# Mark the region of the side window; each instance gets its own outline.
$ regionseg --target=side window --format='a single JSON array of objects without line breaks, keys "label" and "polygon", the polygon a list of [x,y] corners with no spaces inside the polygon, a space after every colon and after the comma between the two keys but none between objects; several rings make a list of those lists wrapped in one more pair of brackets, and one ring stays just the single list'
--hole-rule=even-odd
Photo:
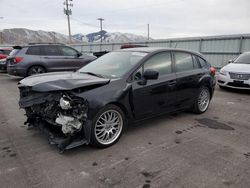
[{"label": "side window", "polygon": [[201,68],[197,58],[199,57],[193,56],[192,55],[193,59],[193,65],[194,69],[200,69]]},{"label": "side window", "polygon": [[171,53],[169,52],[163,52],[158,54],[157,54],[152,57],[149,60],[148,59],[144,65],[144,70],[151,69],[157,70],[159,72],[159,76],[160,76],[171,73],[172,72],[171,63]]},{"label": "side window", "polygon": [[133,76],[133,80],[137,81],[142,79],[143,70],[142,67],[136,71]]},{"label": "side window", "polygon": [[199,62],[202,68],[205,68],[209,67],[209,64],[203,59],[199,57],[198,58]]},{"label": "side window", "polygon": [[71,48],[64,46],[62,47],[60,47],[60,48],[62,52],[63,56],[77,56],[77,51]]},{"label": "side window", "polygon": [[182,52],[175,52],[175,68],[176,72],[181,72],[191,70],[193,69],[193,62],[191,54],[186,53]]},{"label": "side window", "polygon": [[43,46],[42,48],[43,50],[42,55],[53,56],[61,56],[62,55],[60,50],[58,46],[54,46],[50,45],[52,46]]},{"label": "side window", "polygon": [[40,55],[40,46],[31,46],[31,48],[30,46],[26,52],[26,54],[31,55]]}]

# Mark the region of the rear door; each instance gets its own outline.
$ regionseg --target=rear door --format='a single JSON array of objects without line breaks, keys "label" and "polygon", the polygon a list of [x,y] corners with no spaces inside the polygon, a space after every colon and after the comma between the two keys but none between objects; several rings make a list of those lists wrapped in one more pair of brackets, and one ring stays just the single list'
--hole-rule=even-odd
[{"label": "rear door", "polygon": [[[150,115],[158,114],[159,113],[172,111],[175,103],[176,93],[176,78],[175,74],[172,69],[172,60],[170,52],[162,52],[153,56],[145,62],[143,66],[134,74],[134,81],[132,85],[133,89],[133,99],[134,109],[135,115],[137,119],[146,118]],[[147,80],[146,85],[140,85],[142,78],[143,72],[148,69],[153,69],[159,71],[159,78],[156,80]]]},{"label": "rear door", "polygon": [[41,46],[41,60],[45,65],[47,67],[48,71],[63,71],[68,69],[69,68],[64,65],[63,57],[62,53],[59,47],[60,46],[54,45],[45,45]]},{"label": "rear door", "polygon": [[195,56],[190,53],[184,52],[174,52],[175,72],[176,72],[177,82],[176,88],[178,92],[176,102],[177,108],[185,108],[190,106],[193,102],[196,96],[198,91],[199,83],[200,78],[204,75],[204,70],[203,72],[200,66],[196,60]]}]

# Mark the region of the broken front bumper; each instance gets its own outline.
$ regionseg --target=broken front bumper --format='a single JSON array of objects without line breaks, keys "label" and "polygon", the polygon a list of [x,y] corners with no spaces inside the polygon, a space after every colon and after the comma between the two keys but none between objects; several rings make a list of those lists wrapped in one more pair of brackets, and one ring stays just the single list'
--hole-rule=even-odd
[{"label": "broken front bumper", "polygon": [[55,145],[59,148],[59,152],[64,152],[64,151],[84,145],[88,145],[90,142],[90,134],[92,122],[91,121],[87,121],[84,127],[84,130],[75,135],[64,135],[58,127],[52,127],[51,125],[44,121],[36,121],[28,119],[27,120],[25,123],[26,125],[27,123],[29,127],[32,127],[39,130],[47,136],[48,140],[51,145]]},{"label": "broken front bumper", "polygon": [[20,91],[20,99],[19,104],[21,108],[25,109],[27,118],[26,124],[37,128],[48,134],[49,142],[58,146],[61,152],[62,151],[73,148],[90,142],[91,126],[91,121],[87,120],[88,108],[88,104],[87,100],[81,98],[76,96],[71,92],[47,92],[49,93],[37,92],[31,91],[31,89],[26,87],[19,87]]}]

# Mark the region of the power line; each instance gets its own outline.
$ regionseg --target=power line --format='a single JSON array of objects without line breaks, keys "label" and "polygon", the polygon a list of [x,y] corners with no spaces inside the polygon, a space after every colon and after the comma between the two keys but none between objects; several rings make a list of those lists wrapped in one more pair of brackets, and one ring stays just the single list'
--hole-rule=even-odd
[{"label": "power line", "polygon": [[73,17],[71,17],[71,19],[78,22],[83,25],[89,26],[90,27],[99,28],[99,26],[85,22],[81,21],[80,20]]}]

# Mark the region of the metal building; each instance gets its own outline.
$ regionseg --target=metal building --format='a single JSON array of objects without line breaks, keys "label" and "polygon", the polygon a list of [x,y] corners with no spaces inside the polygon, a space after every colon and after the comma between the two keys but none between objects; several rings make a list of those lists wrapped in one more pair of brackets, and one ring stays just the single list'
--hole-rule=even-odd
[{"label": "metal building", "polygon": [[[203,37],[181,38],[168,39],[160,40],[155,40],[136,42],[125,43],[128,44],[134,44],[145,45],[151,47],[161,47],[182,48],[197,51],[203,54],[212,65],[216,67],[221,67],[227,64],[228,60],[233,59],[243,52],[250,51],[250,34],[239,34],[237,35],[231,35],[217,36]],[[120,48],[124,43],[119,43],[116,42],[112,43],[93,43],[75,44],[71,46],[82,52],[91,53],[101,51],[112,51]]]}]

